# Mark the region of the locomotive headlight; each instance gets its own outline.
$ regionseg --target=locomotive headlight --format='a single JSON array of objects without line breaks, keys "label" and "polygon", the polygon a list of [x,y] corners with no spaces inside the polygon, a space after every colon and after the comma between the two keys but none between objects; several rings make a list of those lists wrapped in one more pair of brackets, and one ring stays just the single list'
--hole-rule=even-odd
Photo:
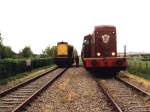
[{"label": "locomotive headlight", "polygon": [[112,56],[115,56],[115,52],[112,52]]},{"label": "locomotive headlight", "polygon": [[102,55],[98,52],[97,55],[98,56]]}]

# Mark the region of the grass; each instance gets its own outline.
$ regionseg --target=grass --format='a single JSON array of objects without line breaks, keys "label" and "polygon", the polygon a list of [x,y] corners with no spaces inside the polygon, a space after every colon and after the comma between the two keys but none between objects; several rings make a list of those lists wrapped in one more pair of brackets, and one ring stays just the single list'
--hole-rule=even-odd
[{"label": "grass", "polygon": [[132,67],[129,67],[128,69],[128,73],[129,72],[138,76],[143,77],[146,79],[150,79],[150,73],[147,71],[140,70]]},{"label": "grass", "polygon": [[150,61],[143,61],[139,59],[129,59],[128,62],[129,66],[133,66],[139,69],[147,70],[150,69]]},{"label": "grass", "polygon": [[[51,66],[47,66],[38,68],[33,70],[30,72],[26,72],[18,74],[14,75],[16,76],[7,77],[9,78],[0,79],[0,85],[6,85],[8,82],[18,80],[16,79],[20,79],[25,77],[29,78],[27,77],[32,77],[39,74],[36,72],[43,72],[47,70],[48,70],[48,67],[49,69],[52,65]],[[36,75],[36,73],[37,73],[37,74]]]},{"label": "grass", "polygon": [[142,77],[146,79],[150,79],[150,61],[144,61],[137,59],[133,59],[135,60],[128,60],[128,64],[129,66],[127,70],[129,72],[138,76]]},{"label": "grass", "polygon": [[144,86],[145,89],[148,89],[150,86],[149,80],[145,79],[144,77],[140,77],[134,74],[131,74],[127,72],[124,72],[119,74],[121,76],[119,77],[126,78],[129,80],[133,81],[134,82],[135,81],[139,84],[143,86]]}]

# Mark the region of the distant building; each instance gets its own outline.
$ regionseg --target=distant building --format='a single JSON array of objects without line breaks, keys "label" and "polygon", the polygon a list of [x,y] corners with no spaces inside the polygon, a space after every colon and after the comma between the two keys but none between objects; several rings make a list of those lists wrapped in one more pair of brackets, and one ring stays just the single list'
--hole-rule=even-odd
[{"label": "distant building", "polygon": [[138,52],[128,52],[127,55],[127,57],[136,59],[136,58],[140,59],[139,58],[143,59],[144,58],[150,58],[150,53]]}]

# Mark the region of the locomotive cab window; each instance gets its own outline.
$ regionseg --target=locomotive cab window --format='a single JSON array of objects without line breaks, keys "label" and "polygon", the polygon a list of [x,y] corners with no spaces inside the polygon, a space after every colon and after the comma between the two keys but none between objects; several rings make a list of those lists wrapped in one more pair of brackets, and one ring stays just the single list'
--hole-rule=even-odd
[{"label": "locomotive cab window", "polygon": [[84,45],[89,45],[89,40],[84,40],[83,46]]}]

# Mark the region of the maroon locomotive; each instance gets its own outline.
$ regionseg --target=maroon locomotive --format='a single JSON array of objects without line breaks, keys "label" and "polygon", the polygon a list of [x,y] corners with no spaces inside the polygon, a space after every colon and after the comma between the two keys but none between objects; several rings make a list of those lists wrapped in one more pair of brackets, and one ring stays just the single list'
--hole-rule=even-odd
[{"label": "maroon locomotive", "polygon": [[81,55],[83,61],[84,67],[88,70],[96,70],[105,71],[118,72],[121,70],[125,70],[127,66],[127,61],[125,57],[123,55],[122,57],[118,56],[117,51],[116,33],[116,29],[115,26],[106,25],[102,25],[100,26],[96,26],[94,31],[93,34],[90,34],[84,37],[83,45]]}]

